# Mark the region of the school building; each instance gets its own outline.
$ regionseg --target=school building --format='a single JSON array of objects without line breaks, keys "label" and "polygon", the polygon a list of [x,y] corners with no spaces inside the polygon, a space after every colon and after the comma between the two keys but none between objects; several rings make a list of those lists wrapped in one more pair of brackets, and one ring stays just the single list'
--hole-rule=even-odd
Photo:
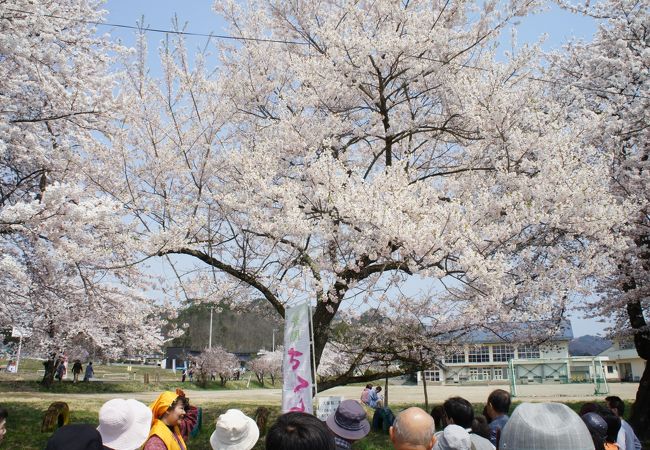
[{"label": "school building", "polygon": [[439,364],[417,374],[418,384],[425,377],[427,383],[436,383],[449,385],[458,384],[501,384],[515,382],[519,384],[542,383],[593,382],[604,378],[610,357],[604,355],[593,357],[589,356],[569,357],[569,343],[573,338],[571,323],[567,320],[562,322],[553,336],[541,344],[528,343],[526,337],[531,335],[534,328],[550,325],[545,323],[517,324],[494,324],[484,329],[473,331],[461,337],[462,343],[456,345],[459,351],[446,355]]}]

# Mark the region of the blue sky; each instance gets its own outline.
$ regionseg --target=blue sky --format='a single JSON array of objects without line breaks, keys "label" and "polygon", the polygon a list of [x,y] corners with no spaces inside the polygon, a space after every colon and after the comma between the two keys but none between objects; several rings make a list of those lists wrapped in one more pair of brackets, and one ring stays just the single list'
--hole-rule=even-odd
[{"label": "blue sky", "polygon": [[[177,16],[180,25],[187,23],[186,31],[208,34],[226,34],[224,23],[212,10],[212,0],[107,0],[103,7],[109,12],[105,20],[110,23],[135,26],[144,15],[144,25],[151,28],[162,29],[172,29],[172,17]],[[522,19],[517,28],[517,45],[536,42],[545,36],[542,48],[547,51],[558,50],[570,39],[590,40],[596,29],[596,24],[593,19],[573,14],[552,5],[542,12]],[[588,320],[572,317],[574,335],[596,334],[604,331],[604,324],[593,320]],[[127,45],[134,45],[134,31],[119,28],[101,27],[98,31],[109,34]],[[149,32],[147,36],[153,73],[157,71],[156,60],[156,49],[165,36],[163,33]],[[203,47],[206,41],[206,37],[186,37],[188,49]],[[502,41],[503,51],[510,48],[510,31],[503,32]],[[161,270],[165,269],[161,263]]]}]

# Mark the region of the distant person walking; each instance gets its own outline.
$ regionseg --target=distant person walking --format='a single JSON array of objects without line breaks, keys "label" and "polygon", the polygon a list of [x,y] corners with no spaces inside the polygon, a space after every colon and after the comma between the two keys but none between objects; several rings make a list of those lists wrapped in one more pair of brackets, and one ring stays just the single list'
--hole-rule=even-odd
[{"label": "distant person walking", "polygon": [[85,373],[83,381],[86,382],[90,380],[94,375],[94,371],[92,363],[90,361],[86,367]]},{"label": "distant person walking", "polygon": [[79,376],[81,373],[83,369],[81,362],[78,360],[76,360],[73,365],[72,369],[73,377],[73,383],[74,383],[78,382]]}]

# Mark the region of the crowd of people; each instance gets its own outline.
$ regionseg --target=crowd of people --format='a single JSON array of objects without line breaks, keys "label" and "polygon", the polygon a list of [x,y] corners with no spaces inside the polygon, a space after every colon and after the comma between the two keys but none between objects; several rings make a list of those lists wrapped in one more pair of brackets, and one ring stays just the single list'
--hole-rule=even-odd
[{"label": "crowd of people", "polygon": [[[606,404],[585,403],[579,414],[562,403],[521,403],[510,415],[511,399],[507,391],[498,388],[489,395],[482,414],[475,414],[473,404],[461,397],[452,397],[428,412],[416,407],[407,408],[395,416],[388,428],[389,439],[396,450],[641,450],[641,443],[628,423],[622,419],[626,404],[617,396],[606,397]],[[72,424],[61,427],[49,439],[45,450],[188,450],[188,438],[199,430],[201,414],[181,390],[162,392],[150,406],[133,399],[111,399],[99,410],[99,426]],[[310,414],[295,412],[283,413],[268,430],[264,441],[266,450],[350,450],[355,442],[365,439],[371,429],[366,407],[372,408],[376,416],[386,409],[380,396],[381,388],[367,385],[360,400],[343,400],[324,422]],[[209,441],[213,450],[250,450],[256,445],[265,426],[237,409],[230,409],[218,417]],[[0,408],[0,444],[6,432],[7,409]]]}]

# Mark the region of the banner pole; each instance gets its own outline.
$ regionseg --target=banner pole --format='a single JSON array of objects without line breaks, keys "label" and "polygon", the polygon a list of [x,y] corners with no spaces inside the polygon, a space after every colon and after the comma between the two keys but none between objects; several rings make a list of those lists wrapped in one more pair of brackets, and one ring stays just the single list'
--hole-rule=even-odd
[{"label": "banner pole", "polygon": [[308,304],[309,313],[308,315],[309,319],[310,333],[311,334],[310,339],[312,347],[312,361],[313,373],[314,395],[314,400],[317,402],[318,391],[317,386],[317,370],[315,356],[315,347],[314,332],[312,316],[312,310],[310,302]]}]

